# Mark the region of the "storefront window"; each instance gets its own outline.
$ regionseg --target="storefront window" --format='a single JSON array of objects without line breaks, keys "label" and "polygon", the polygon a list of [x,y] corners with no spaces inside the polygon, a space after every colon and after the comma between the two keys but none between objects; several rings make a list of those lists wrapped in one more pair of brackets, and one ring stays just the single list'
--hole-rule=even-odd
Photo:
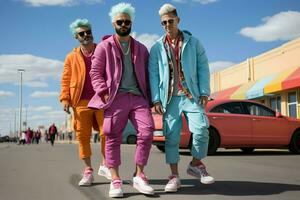
[{"label": "storefront window", "polygon": [[270,107],[274,110],[279,111],[277,112],[281,112],[281,96],[277,96],[277,97],[270,98]]},{"label": "storefront window", "polygon": [[288,95],[288,113],[290,117],[294,117],[297,118],[297,99],[296,92],[289,92]]}]

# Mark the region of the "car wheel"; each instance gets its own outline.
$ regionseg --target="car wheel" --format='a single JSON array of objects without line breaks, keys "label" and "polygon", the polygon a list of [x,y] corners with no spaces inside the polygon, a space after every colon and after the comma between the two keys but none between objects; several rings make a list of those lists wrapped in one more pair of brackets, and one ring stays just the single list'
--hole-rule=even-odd
[{"label": "car wheel", "polygon": [[156,146],[160,151],[165,152],[165,146],[157,145]]},{"label": "car wheel", "polygon": [[220,142],[220,138],[217,131],[215,129],[211,128],[209,128],[209,140],[208,151],[208,155],[210,155],[215,154],[218,148],[219,148]]},{"label": "car wheel", "polygon": [[293,136],[291,140],[289,145],[289,149],[292,153],[299,154],[300,154],[300,131],[296,131]]},{"label": "car wheel", "polygon": [[248,154],[253,152],[255,148],[249,147],[245,147],[243,148],[239,148],[243,151],[241,152]]},{"label": "car wheel", "polygon": [[137,137],[134,135],[129,135],[127,138],[127,144],[136,144],[137,140]]}]

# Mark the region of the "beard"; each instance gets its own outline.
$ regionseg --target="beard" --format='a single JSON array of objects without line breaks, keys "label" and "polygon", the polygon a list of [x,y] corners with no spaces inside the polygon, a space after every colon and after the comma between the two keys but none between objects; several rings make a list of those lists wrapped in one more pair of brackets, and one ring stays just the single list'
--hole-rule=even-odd
[{"label": "beard", "polygon": [[83,38],[80,38],[79,41],[82,45],[88,45],[92,43],[93,43],[93,36],[91,35],[92,36],[87,36]]},{"label": "beard", "polygon": [[115,28],[115,30],[117,34],[118,35],[122,37],[127,36],[131,33],[131,27],[126,28],[125,30],[121,30],[124,28]]}]

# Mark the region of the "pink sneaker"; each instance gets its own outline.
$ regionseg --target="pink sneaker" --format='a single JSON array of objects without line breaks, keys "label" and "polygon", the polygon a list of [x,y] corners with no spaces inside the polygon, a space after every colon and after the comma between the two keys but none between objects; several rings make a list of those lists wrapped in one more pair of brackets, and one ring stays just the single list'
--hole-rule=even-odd
[{"label": "pink sneaker", "polygon": [[83,177],[82,178],[78,184],[80,186],[88,186],[92,185],[93,181],[94,181],[93,174],[93,169],[89,167],[86,167],[83,173]]},{"label": "pink sneaker", "polygon": [[179,178],[178,175],[171,175],[170,177],[169,175],[169,180],[165,187],[165,192],[177,192],[177,190],[181,187],[181,183]]},{"label": "pink sneaker", "polygon": [[148,180],[144,173],[143,173],[139,176],[137,176],[133,177],[133,187],[139,191],[140,192],[144,194],[153,195],[154,193],[154,189],[149,185]]},{"label": "pink sneaker", "polygon": [[112,180],[110,184],[109,197],[114,197],[112,198],[119,197],[123,197],[122,184],[122,180],[120,179],[115,179],[113,180]]}]

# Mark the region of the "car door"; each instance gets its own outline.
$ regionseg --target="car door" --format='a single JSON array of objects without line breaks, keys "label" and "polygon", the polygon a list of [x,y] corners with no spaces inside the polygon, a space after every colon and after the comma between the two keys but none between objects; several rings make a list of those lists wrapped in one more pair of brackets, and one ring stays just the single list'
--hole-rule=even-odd
[{"label": "car door", "polygon": [[288,139],[287,135],[289,134],[289,130],[288,121],[283,117],[276,117],[276,112],[263,105],[250,102],[245,102],[243,103],[251,116],[252,126],[253,144],[256,146],[264,146],[269,145],[270,147],[274,145],[284,144],[288,144]]},{"label": "car door", "polygon": [[220,135],[221,142],[221,146],[226,147],[233,147],[243,145],[252,145],[251,128],[251,120],[245,111],[241,103],[239,102],[228,102],[216,106],[211,109],[208,113],[209,120],[211,126],[215,127],[218,131]]}]

